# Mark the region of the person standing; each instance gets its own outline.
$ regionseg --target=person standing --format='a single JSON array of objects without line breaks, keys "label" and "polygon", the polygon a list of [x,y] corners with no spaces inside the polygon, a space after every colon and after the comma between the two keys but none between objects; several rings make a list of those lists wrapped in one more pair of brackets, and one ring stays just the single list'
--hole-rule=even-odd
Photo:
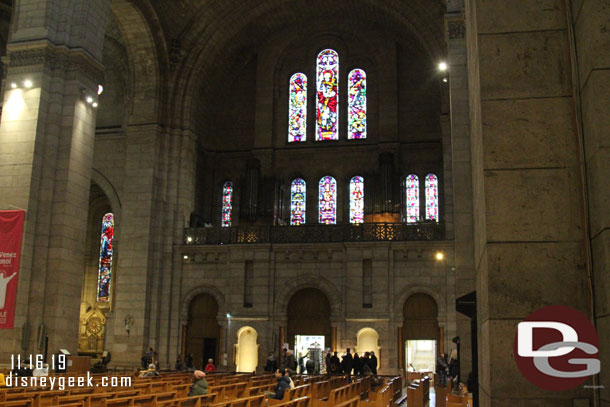
[{"label": "person standing", "polygon": [[437,359],[436,364],[436,372],[439,378],[439,382],[440,386],[445,387],[446,387],[447,383],[447,376],[448,366],[446,358],[446,356],[444,353],[440,353],[440,354]]},{"label": "person standing", "polygon": [[336,350],[331,358],[330,365],[331,374],[339,374],[341,369],[339,357],[338,356],[338,352],[337,354]]},{"label": "person standing", "polygon": [[273,352],[270,352],[265,365],[264,370],[266,372],[274,372],[278,369],[278,365],[276,360],[275,359]]},{"label": "person standing", "polygon": [[343,373],[347,374],[348,376],[348,382],[351,382],[351,375],[353,367],[353,357],[350,352],[350,348],[346,348],[346,353],[343,357],[342,366],[343,364]]},{"label": "person standing", "polygon": [[377,371],[378,361],[377,357],[375,355],[374,351],[371,351],[370,353],[371,357],[370,362],[371,366],[371,370],[373,374],[373,375],[377,375]]},{"label": "person standing", "polygon": [[353,358],[354,374],[355,376],[361,374],[361,359],[356,351]]},{"label": "person standing", "polygon": [[206,364],[204,371],[207,373],[216,371],[215,366],[213,362],[213,359],[209,358],[208,361],[207,366]]},{"label": "person standing", "polygon": [[331,353],[329,350],[325,358],[325,361],[326,373],[330,375],[331,373],[331,364],[332,358]]}]

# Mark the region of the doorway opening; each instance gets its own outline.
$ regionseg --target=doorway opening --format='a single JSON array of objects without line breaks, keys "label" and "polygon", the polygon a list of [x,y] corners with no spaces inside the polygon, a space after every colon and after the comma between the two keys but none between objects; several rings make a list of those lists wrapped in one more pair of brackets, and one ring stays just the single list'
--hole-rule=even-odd
[{"label": "doorway opening", "polygon": [[434,372],[436,360],[436,340],[407,340],[405,343],[405,353],[407,370],[414,372]]},{"label": "doorway opening", "polygon": [[299,362],[298,373],[303,374],[317,374],[321,372],[322,368],[322,359],[323,351],[325,348],[325,336],[315,335],[295,335],[295,352],[298,362],[301,355],[304,356],[302,366]]}]

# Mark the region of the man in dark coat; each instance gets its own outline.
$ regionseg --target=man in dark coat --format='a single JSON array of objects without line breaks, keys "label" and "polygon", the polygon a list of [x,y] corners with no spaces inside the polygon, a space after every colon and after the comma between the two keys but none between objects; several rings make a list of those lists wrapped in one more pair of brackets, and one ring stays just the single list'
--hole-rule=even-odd
[{"label": "man in dark coat", "polygon": [[339,374],[341,369],[340,362],[337,352],[335,351],[330,361],[330,370],[331,374]]},{"label": "man in dark coat", "polygon": [[357,352],[354,355],[353,359],[354,367],[354,375],[359,375],[361,374],[362,364],[361,358],[359,356]]},{"label": "man in dark coat", "polygon": [[369,352],[371,356],[370,360],[370,364],[371,370],[374,375],[377,375],[377,371],[378,361],[377,357],[375,355],[374,351]]},{"label": "man in dark coat", "polygon": [[279,400],[283,400],[285,391],[290,387],[290,381],[289,377],[285,376],[285,369],[279,369],[275,371],[275,376],[277,379],[277,384],[274,392],[265,391],[265,395],[267,398],[271,398]]},{"label": "man in dark coat", "polygon": [[348,382],[351,382],[351,372],[353,368],[353,358],[350,352],[350,348],[346,348],[346,353],[343,357],[342,363],[343,373],[347,374],[348,376]]}]

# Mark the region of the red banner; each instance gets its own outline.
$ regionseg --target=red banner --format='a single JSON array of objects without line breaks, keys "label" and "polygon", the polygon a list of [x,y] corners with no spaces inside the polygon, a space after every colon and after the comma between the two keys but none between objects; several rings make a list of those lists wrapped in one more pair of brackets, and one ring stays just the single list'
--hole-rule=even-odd
[{"label": "red banner", "polygon": [[25,212],[23,211],[0,211],[0,329],[12,329],[14,324],[14,318],[18,281],[18,277]]}]

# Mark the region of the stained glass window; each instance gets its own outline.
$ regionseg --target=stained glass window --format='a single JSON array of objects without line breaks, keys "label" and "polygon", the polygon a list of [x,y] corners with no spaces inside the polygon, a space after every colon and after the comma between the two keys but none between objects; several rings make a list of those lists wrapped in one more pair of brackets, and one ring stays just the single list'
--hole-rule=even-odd
[{"label": "stained glass window", "polygon": [[418,176],[414,174],[409,174],[405,180],[406,188],[406,217],[407,223],[413,223],[418,221],[420,216],[419,184],[419,180]]},{"label": "stained glass window", "polygon": [[301,73],[296,73],[290,78],[289,101],[289,118],[288,141],[291,142],[297,142],[306,141],[306,127],[307,105],[307,78],[305,74]]},{"label": "stained glass window", "polygon": [[362,139],[366,138],[366,75],[364,71],[360,69],[353,69],[348,76],[348,139]]},{"label": "stained glass window", "polygon": [[364,184],[363,177],[359,176],[354,176],[350,181],[350,223],[354,223],[359,224],[364,222]]},{"label": "stained glass window", "polygon": [[319,183],[319,223],[328,224],[336,224],[336,180],[330,176],[324,176]]},{"label": "stained glass window", "polygon": [[426,220],[433,220],[438,222],[439,218],[438,199],[438,177],[434,174],[427,174],[425,181],[426,210]]},{"label": "stained glass window", "polygon": [[98,274],[97,293],[97,301],[105,302],[109,302],[110,298],[113,253],[114,223],[114,217],[112,213],[107,213],[103,216],[101,232],[100,255]]},{"label": "stained glass window", "polygon": [[222,202],[221,223],[221,227],[231,227],[232,205],[233,185],[231,181],[228,181],[223,184],[222,195]]},{"label": "stained glass window", "polygon": [[339,60],[337,52],[328,48],[318,54],[317,63],[317,84],[316,88],[317,92],[316,127],[316,140],[338,140],[338,92]]},{"label": "stained glass window", "polygon": [[291,202],[290,221],[290,225],[300,225],[305,223],[306,209],[306,182],[302,179],[299,178],[292,181],[291,186]]}]

